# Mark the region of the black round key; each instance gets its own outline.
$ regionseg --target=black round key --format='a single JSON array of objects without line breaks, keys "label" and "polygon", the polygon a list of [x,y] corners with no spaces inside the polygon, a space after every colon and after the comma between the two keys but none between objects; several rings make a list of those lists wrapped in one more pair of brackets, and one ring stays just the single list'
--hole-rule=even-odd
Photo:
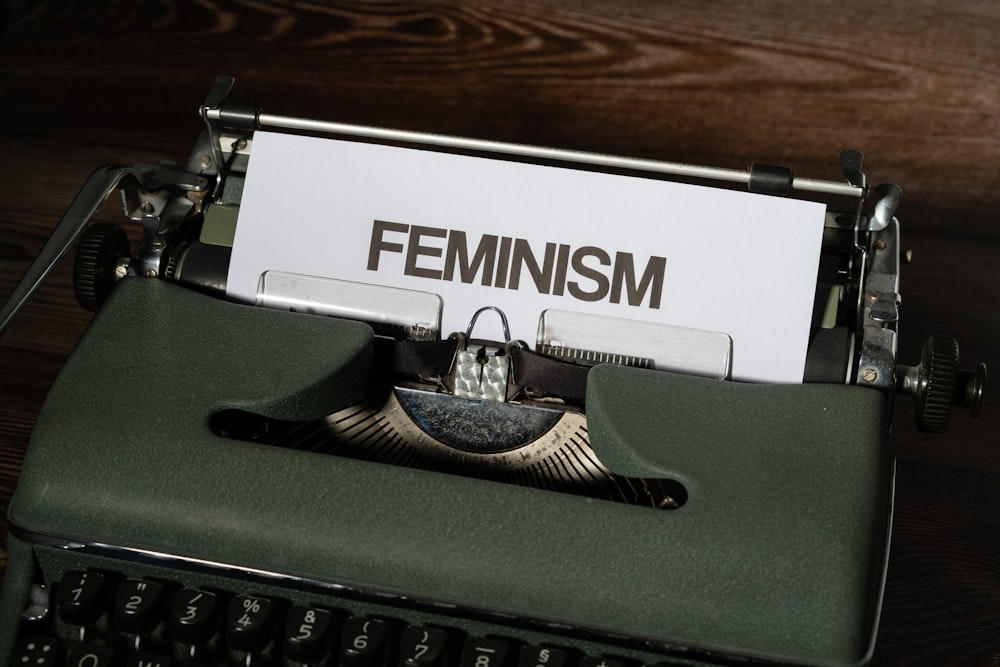
[{"label": "black round key", "polygon": [[153,632],[161,622],[162,614],[163,585],[157,582],[130,578],[124,580],[118,585],[115,598],[114,611],[115,618],[118,629],[123,632],[137,634],[145,634]]},{"label": "black round key", "polygon": [[57,639],[49,637],[32,636],[27,638],[18,645],[11,658],[11,665],[28,665],[32,667],[56,667],[60,662],[62,650]]},{"label": "black round key", "polygon": [[528,645],[522,647],[519,656],[518,667],[563,667],[566,665],[568,658],[566,651],[556,648]]},{"label": "black round key", "polygon": [[468,637],[464,643],[458,667],[507,667],[511,649],[510,642],[498,638],[486,637]]},{"label": "black round key", "polygon": [[299,605],[295,605],[290,609],[286,619],[284,636],[285,640],[285,658],[302,663],[317,663],[322,661],[330,651],[334,640],[334,614],[327,610]]},{"label": "black round key", "polygon": [[389,629],[387,624],[382,620],[359,617],[355,617],[347,620],[344,625],[341,638],[341,667],[383,667],[387,663],[389,651]]},{"label": "black round key", "polygon": [[438,667],[446,663],[448,635],[443,629],[409,626],[404,629],[401,637],[399,650],[400,664],[404,667]]},{"label": "black round key", "polygon": [[[171,667],[175,664],[172,656],[142,651],[131,653],[125,658],[124,667]],[[70,666],[73,667],[90,667],[88,666]]]},{"label": "black round key", "polygon": [[184,643],[198,645],[208,643],[214,635],[219,625],[220,616],[218,612],[220,604],[217,596],[210,592],[186,588],[175,593],[172,601],[169,618],[171,636],[174,640]]},{"label": "black round key", "polygon": [[59,584],[56,603],[60,618],[65,622],[73,625],[86,626],[96,624],[106,608],[108,595],[106,585],[106,578],[100,573],[92,571],[68,570],[64,574]]},{"label": "black round key", "polygon": [[112,649],[102,646],[86,643],[74,643],[67,660],[66,667],[112,667],[115,663],[115,653]]},{"label": "black round key", "polygon": [[614,658],[585,656],[580,660],[579,667],[625,667],[626,664],[624,660]]},{"label": "black round key", "polygon": [[226,635],[230,648],[240,651],[251,652],[258,652],[263,650],[270,641],[273,627],[274,603],[269,599],[261,597],[245,596],[235,596],[231,600],[227,610],[226,623]]}]

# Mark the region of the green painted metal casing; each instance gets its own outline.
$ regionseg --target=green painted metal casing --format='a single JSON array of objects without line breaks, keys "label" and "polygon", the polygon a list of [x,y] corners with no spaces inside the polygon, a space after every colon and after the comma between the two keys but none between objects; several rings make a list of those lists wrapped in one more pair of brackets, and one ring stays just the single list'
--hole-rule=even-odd
[{"label": "green painted metal casing", "polygon": [[[113,544],[341,583],[357,588],[552,621],[717,653],[814,664],[852,664],[865,661],[871,650],[883,577],[891,505],[892,465],[886,449],[886,400],[873,390],[837,385],[744,385],[620,367],[600,366],[590,372],[586,405],[592,445],[603,462],[622,475],[672,477],[684,483],[690,498],[680,510],[661,510],[232,440],[213,435],[207,424],[216,410],[237,408],[283,419],[309,419],[331,412],[355,399],[370,365],[372,334],[366,326],[348,321],[258,309],[227,303],[155,280],[129,279],[120,284],[84,336],[47,399],[32,440],[9,516],[18,533]],[[0,622],[10,622],[23,603],[31,545],[11,537],[11,558],[0,613]]]}]

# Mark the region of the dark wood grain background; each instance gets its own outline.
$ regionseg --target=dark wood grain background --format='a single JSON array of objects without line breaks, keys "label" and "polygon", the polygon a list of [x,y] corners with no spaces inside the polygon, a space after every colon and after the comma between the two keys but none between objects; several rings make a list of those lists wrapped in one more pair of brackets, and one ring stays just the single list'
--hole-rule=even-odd
[{"label": "dark wood grain background", "polygon": [[[967,365],[983,359],[1000,372],[999,229],[995,218],[1000,206],[1000,3],[955,0],[802,2],[798,0],[644,2],[577,0],[521,2],[216,2],[204,0],[37,2],[7,0],[0,21],[0,299],[5,297],[92,168],[105,162],[184,160],[201,127],[196,111],[214,73],[235,74],[240,98],[258,101],[270,112],[739,168],[753,161],[789,165],[801,176],[838,179],[837,151],[849,147],[864,150],[869,179],[903,186],[902,244],[914,254],[903,275],[901,359],[913,364],[928,333],[956,335]],[[1000,665],[1000,397],[991,397],[977,422],[957,414],[947,435],[932,437],[915,433],[909,399],[898,404],[892,445],[899,459],[897,505],[888,582],[875,665]],[[88,320],[72,299],[69,261],[49,278],[0,342],[0,506],[8,503],[34,420],[50,385]],[[116,220],[115,204],[101,216]]]}]

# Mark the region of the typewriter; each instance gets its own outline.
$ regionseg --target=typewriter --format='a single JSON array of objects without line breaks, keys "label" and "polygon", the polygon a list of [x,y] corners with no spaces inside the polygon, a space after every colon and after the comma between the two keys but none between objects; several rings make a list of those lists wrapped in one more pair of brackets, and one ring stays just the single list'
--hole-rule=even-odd
[{"label": "typewriter", "polygon": [[[355,667],[637,667],[641,665],[770,664],[851,665],[868,661],[874,646],[891,529],[894,467],[887,444],[892,402],[898,393],[915,396],[920,429],[942,432],[955,405],[977,414],[985,390],[986,366],[960,371],[956,341],[934,335],[916,366],[896,361],[900,258],[897,185],[868,186],[859,151],[840,154],[843,183],[800,178],[783,168],[755,165],[746,172],[332,123],[269,114],[230,98],[233,79],[220,75],[200,109],[207,128],[185,165],[110,165],[96,169],[0,313],[1,329],[51,268],[77,241],[73,280],[80,304],[97,313],[50,393],[39,417],[9,513],[8,562],[0,606],[0,664],[45,666],[316,665]],[[275,271],[262,275],[254,303],[236,303],[226,288],[256,137],[265,128],[453,155],[640,179],[697,183],[721,193],[734,189],[823,202],[822,239],[802,382],[746,382],[734,376],[735,351],[730,337],[689,331],[560,312],[546,313],[531,344],[509,333],[504,313],[487,303],[465,328],[440,325],[441,300],[432,292],[353,284]],[[121,226],[90,222],[116,189],[142,237],[134,249]],[[782,322],[762,322],[780,339]]]}]

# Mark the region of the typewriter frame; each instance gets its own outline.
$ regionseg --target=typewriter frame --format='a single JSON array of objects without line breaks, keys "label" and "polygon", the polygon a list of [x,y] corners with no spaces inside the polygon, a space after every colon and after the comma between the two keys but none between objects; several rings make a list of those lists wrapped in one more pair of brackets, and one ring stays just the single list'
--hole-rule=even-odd
[{"label": "typewriter frame", "polygon": [[[264,115],[256,108],[223,104],[233,81],[221,76],[201,110],[209,127],[184,170],[161,165],[111,166],[97,170],[65,217],[74,224],[42,249],[49,266],[62,255],[124,179],[125,214],[142,225],[144,240],[134,255],[118,267],[123,279],[96,317],[45,402],[10,513],[12,532],[0,623],[13,628],[39,572],[50,584],[57,568],[115,557],[126,571],[178,565],[178,571],[233,575],[255,591],[279,582],[297,596],[318,590],[350,606],[357,599],[412,622],[438,622],[643,660],[794,662],[804,664],[857,664],[871,657],[887,560],[894,473],[886,442],[895,374],[898,265],[897,191],[882,191],[872,217],[861,213],[868,190],[856,152],[841,157],[848,184],[793,178],[790,172],[768,168],[740,172],[306,121]],[[827,229],[847,250],[838,271],[854,326],[839,377],[831,383],[794,386],[741,385],[628,368],[597,366],[587,381],[587,409],[593,443],[603,461],[621,474],[669,476],[683,481],[695,500],[674,514],[465,479],[332,458],[318,463],[307,455],[219,439],[204,427],[213,411],[233,406],[282,419],[316,418],[352,400],[370,365],[371,333],[363,324],[236,306],[170,283],[184,272],[166,253],[206,202],[238,202],[253,129],[270,125],[542,160],[740,183],[778,193],[799,190],[857,199],[856,211],[827,216]],[[372,532],[370,522],[340,518],[332,523],[304,515],[301,500],[261,503],[248,486],[279,467],[291,478],[277,482],[291,498],[307,482],[333,490],[323,496],[323,510],[332,513],[370,489],[406,488],[437,519],[422,538],[416,508],[381,498],[362,514],[389,523]],[[261,362],[248,379],[223,342],[254,330],[251,347],[240,350]],[[445,550],[439,537],[483,530],[498,530],[499,540]],[[646,603],[634,606],[595,592],[581,602],[573,586],[596,584]],[[593,538],[612,538],[614,545],[595,544],[585,558],[568,548],[590,522]],[[624,563],[619,545],[675,559],[673,572],[641,557]],[[737,464],[714,446],[719,433],[740,444]],[[220,500],[207,473],[232,471]],[[550,560],[551,542],[562,544],[560,558],[576,567],[562,570]],[[210,507],[218,529],[210,537],[198,521]],[[218,292],[217,275],[195,281],[201,291]],[[12,648],[13,636],[0,633],[0,661]],[[48,272],[29,271],[27,294]],[[400,536],[415,547],[403,553],[388,538]],[[675,434],[667,458],[660,447],[664,433]],[[137,391],[122,394],[117,381],[124,375]],[[671,596],[682,612],[661,608],[664,595]],[[265,537],[255,531],[263,522],[273,532]],[[465,503],[455,528],[454,506]],[[712,608],[705,591],[726,608]]]},{"label": "typewriter frame", "polygon": [[[36,567],[67,559],[78,567],[118,546],[122,572],[143,573],[138,556],[180,566],[176,580],[194,564],[218,571],[304,580],[342,599],[326,603],[350,607],[352,591],[383,604],[383,616],[453,626],[462,610],[488,622],[493,632],[651,662],[692,658],[714,663],[744,659],[811,664],[855,664],[870,655],[886,563],[893,470],[886,446],[886,403],[880,392],[844,385],[744,385],[607,365],[592,370],[587,396],[592,443],[604,463],[623,474],[668,476],[683,481],[692,497],[681,510],[663,511],[336,457],[325,457],[217,437],[204,426],[214,410],[233,406],[280,418],[310,418],[348,400],[366,370],[371,335],[362,324],[229,304],[162,281],[133,278],[121,283],[90,327],[50,394],[38,423],[11,512],[10,562],[0,621],[10,623],[21,613]],[[717,446],[717,437],[741,439],[740,451]],[[679,409],[637,419],[663,401]],[[241,360],[246,353],[262,360],[248,374]],[[131,332],[114,348],[103,341],[121,331]],[[120,393],[118,379],[127,373],[132,391]],[[238,353],[227,344],[234,334],[243,336]],[[307,359],[294,352],[304,347],[319,353]],[[662,433],[675,433],[665,454]],[[323,490],[303,499],[302,488]],[[270,494],[256,491],[264,479]]]}]

